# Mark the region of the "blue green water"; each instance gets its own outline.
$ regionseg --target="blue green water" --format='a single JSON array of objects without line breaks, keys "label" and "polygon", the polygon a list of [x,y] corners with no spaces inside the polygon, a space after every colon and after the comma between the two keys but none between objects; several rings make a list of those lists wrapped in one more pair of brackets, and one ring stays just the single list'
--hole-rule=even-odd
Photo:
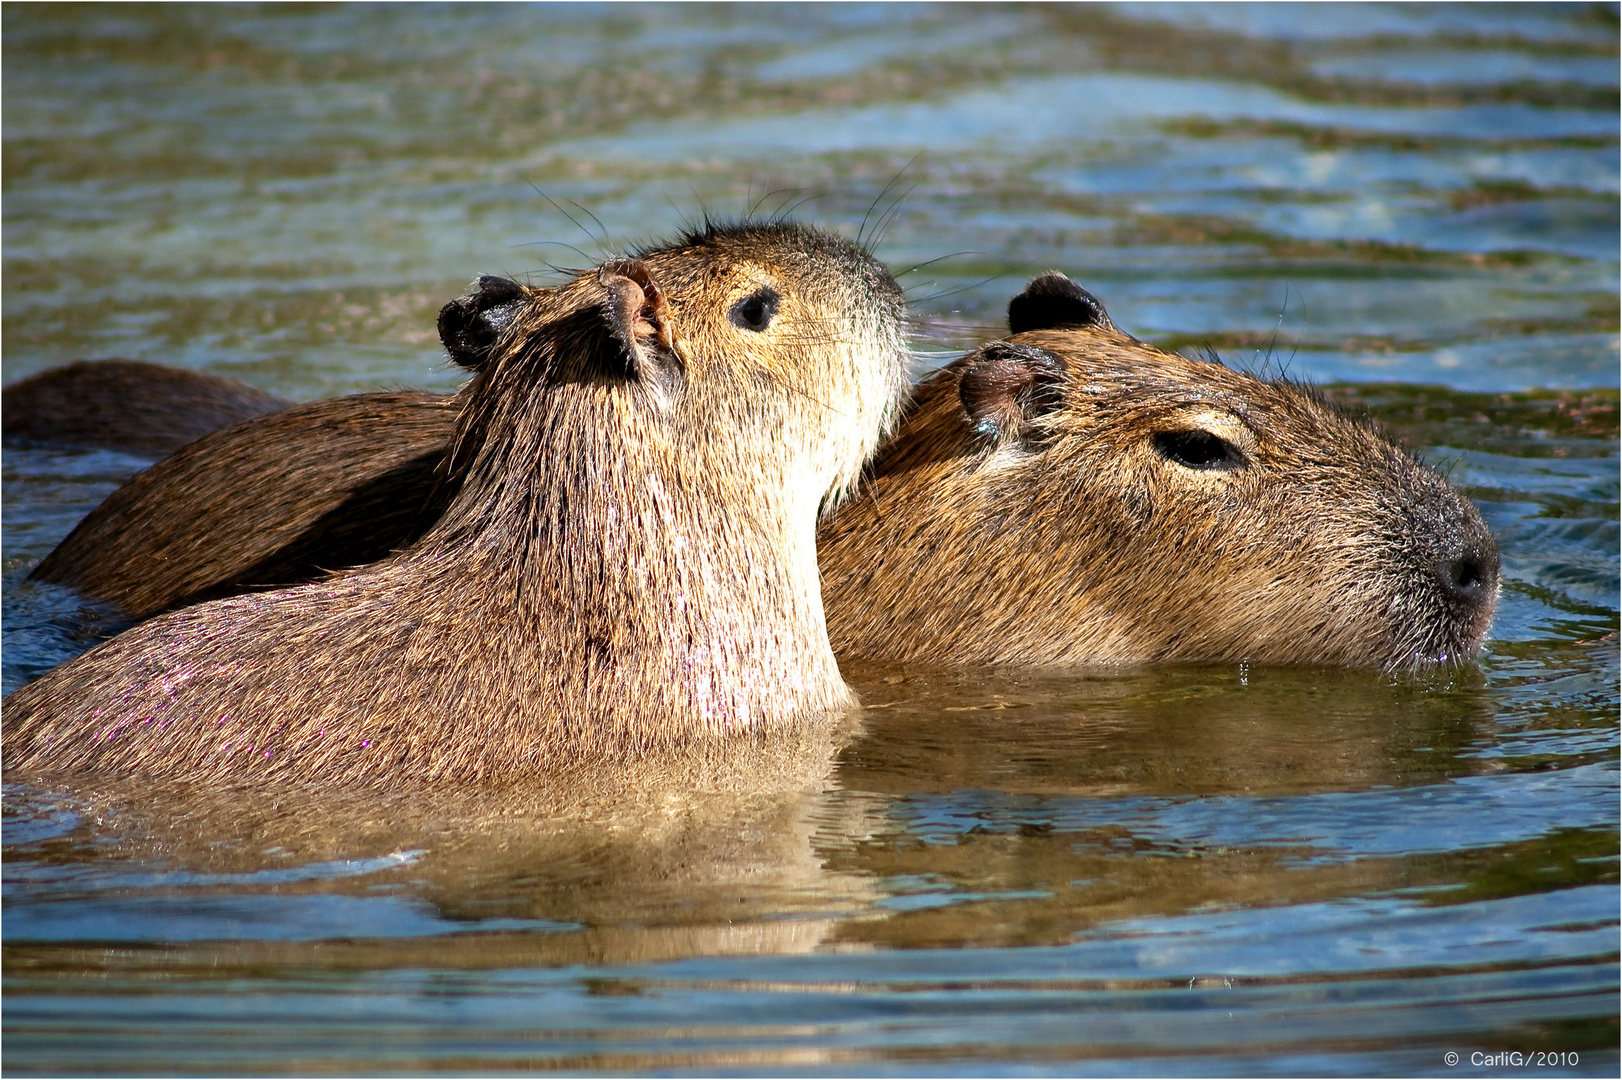
[{"label": "blue green water", "polygon": [[[1060,267],[1103,299],[1117,324],[1155,343],[1310,379],[1368,407],[1478,501],[1504,552],[1504,597],[1480,665],[1417,679],[1318,669],[1180,668],[1056,672],[851,668],[869,709],[859,732],[806,754],[792,783],[743,789],[717,781],[569,807],[542,798],[432,802],[5,787],[2,1065],[8,1073],[485,1073],[535,1070],[731,1074],[1614,1074],[1618,1067],[1618,19],[1615,5],[1117,5],[1011,7],[909,6],[8,7],[3,8],[3,379],[83,357],[126,356],[212,370],[296,399],[397,385],[452,388],[433,316],[479,272],[544,278],[701,218],[780,210],[869,239],[908,288],[922,370],[997,334],[1007,300],[1031,274]],[[6,450],[2,477],[5,689],[91,643],[77,598],[20,580],[86,510],[145,462],[117,454]]]}]

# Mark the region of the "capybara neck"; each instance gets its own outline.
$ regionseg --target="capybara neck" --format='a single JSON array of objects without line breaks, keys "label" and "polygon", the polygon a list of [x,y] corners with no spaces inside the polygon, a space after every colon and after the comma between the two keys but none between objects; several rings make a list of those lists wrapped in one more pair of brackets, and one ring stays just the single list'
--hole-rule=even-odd
[{"label": "capybara neck", "polygon": [[[853,705],[828,646],[815,558],[815,514],[833,479],[775,445],[777,433],[804,428],[792,415],[806,406],[794,397],[758,394],[752,403],[736,400],[752,390],[736,383],[713,395],[701,388],[638,385],[633,393],[589,355],[602,315],[592,307],[559,316],[537,303],[511,335],[523,343],[478,372],[465,391],[447,473],[456,492],[440,520],[396,560],[390,575],[412,586],[410,602],[450,617],[468,594],[498,599],[513,665],[543,665],[565,699],[579,701],[590,722],[557,738],[611,754],[655,744],[679,717],[687,734],[719,735],[806,713]],[[431,574],[449,585],[429,591],[413,587]],[[740,408],[755,414],[746,426],[727,414]]]}]

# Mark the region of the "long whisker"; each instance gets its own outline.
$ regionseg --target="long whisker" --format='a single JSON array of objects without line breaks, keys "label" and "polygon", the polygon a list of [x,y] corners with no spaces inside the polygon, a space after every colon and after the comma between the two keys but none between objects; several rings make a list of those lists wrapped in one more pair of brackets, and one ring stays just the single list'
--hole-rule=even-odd
[{"label": "long whisker", "polygon": [[[876,247],[878,242],[870,244],[866,242],[866,232],[870,216],[900,179],[916,162],[923,151],[918,151],[886,184],[864,214],[857,236],[858,242],[869,248]],[[908,194],[917,187],[917,183],[892,204],[891,210]]]},{"label": "long whisker", "polygon": [[977,281],[970,282],[959,287],[925,296],[913,298],[909,297],[911,301],[921,303],[930,302],[972,291],[999,280],[1005,279],[1009,275],[1005,272],[988,276]]},{"label": "long whisker", "polygon": [[894,275],[899,278],[952,258],[967,255],[989,255],[988,252],[976,250],[963,250],[918,263]]},{"label": "long whisker", "polygon": [[894,198],[890,206],[884,213],[877,224],[871,243],[872,247],[876,248],[883,244],[891,228],[897,220],[907,197],[920,186],[920,182],[915,182]]},{"label": "long whisker", "polygon": [[[594,262],[594,257],[585,251],[571,244],[558,241],[532,241],[514,245],[512,246],[519,249],[530,247],[551,246],[559,246],[575,253],[588,263]],[[560,268],[548,263],[549,268],[556,270]]]},{"label": "long whisker", "polygon": [[526,180],[530,187],[541,197],[595,243],[607,250],[606,237],[600,237],[594,234],[583,223],[543,190],[531,181]]},{"label": "long whisker", "polygon": [[[797,187],[787,187],[774,189],[765,193],[749,207],[748,216],[751,220],[759,213],[760,209],[768,199],[778,195],[787,196],[801,192],[805,189]],[[783,212],[781,208],[770,217],[774,219],[781,216]]]},{"label": "long whisker", "polygon": [[575,200],[570,200],[570,204],[588,216],[601,232],[601,244],[605,251],[613,249],[611,234],[600,218],[587,207]]}]

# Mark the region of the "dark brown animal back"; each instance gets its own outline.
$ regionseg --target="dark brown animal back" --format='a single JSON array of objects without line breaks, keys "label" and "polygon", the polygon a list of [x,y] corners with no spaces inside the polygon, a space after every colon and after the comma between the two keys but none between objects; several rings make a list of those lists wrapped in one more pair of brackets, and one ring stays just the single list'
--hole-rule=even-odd
[{"label": "dark brown animal back", "polygon": [[170,609],[254,589],[306,582],[330,571],[370,563],[406,546],[437,518],[450,492],[439,487],[437,472],[456,421],[451,397],[408,391],[354,396],[297,405],[208,434],[128,481],[88,515],[30,576],[73,587],[141,620]]},{"label": "dark brown animal back", "polygon": [[175,367],[120,359],[78,362],[40,372],[3,389],[3,439],[7,446],[51,446],[118,450],[147,458],[168,454],[198,438],[232,424],[284,408],[289,402],[236,381]]}]

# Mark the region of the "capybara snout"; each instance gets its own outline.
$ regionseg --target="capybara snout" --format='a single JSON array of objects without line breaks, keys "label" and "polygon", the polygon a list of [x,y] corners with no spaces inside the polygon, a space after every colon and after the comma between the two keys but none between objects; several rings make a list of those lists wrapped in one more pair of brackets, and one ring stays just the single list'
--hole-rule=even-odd
[{"label": "capybara snout", "polygon": [[523,285],[501,277],[485,275],[478,278],[470,292],[444,305],[438,315],[438,331],[449,356],[457,364],[470,370],[477,370],[487,362],[501,334],[519,311],[526,294]]},{"label": "capybara snout", "polygon": [[1412,476],[1414,483],[1401,504],[1406,532],[1391,545],[1395,551],[1406,553],[1411,561],[1405,569],[1413,584],[1413,597],[1395,613],[1394,624],[1406,628],[1408,637],[1393,649],[1397,663],[1406,651],[1417,659],[1443,661],[1458,659],[1473,653],[1488,629],[1499,591],[1499,556],[1497,545],[1477,509],[1437,475],[1424,468]]}]

